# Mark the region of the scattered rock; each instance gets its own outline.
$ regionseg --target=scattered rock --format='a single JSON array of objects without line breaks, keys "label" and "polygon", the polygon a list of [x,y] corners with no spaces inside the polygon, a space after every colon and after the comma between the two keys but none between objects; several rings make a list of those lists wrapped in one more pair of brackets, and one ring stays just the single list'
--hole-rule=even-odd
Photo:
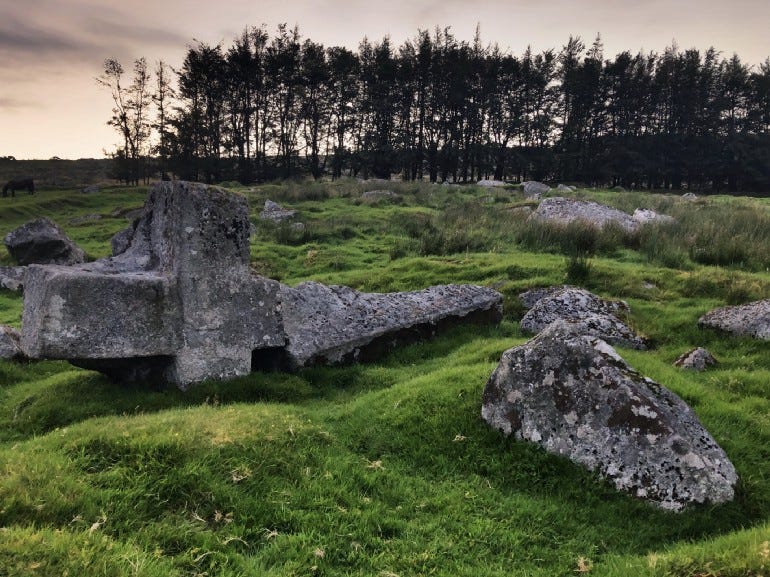
[{"label": "scattered rock", "polygon": [[551,189],[548,185],[537,181],[526,181],[522,183],[523,185],[523,191],[526,197],[531,198],[540,198],[543,194],[547,194]]},{"label": "scattered rock", "polygon": [[93,184],[83,188],[81,192],[85,194],[89,194],[96,193],[100,192],[100,188],[99,185]]},{"label": "scattered rock", "polygon": [[561,184],[558,184],[556,190],[560,192],[574,192],[578,189],[574,186]]},{"label": "scattered rock", "polygon": [[577,333],[571,323],[558,321],[524,345],[506,351],[484,389],[482,416],[487,423],[505,434],[540,445],[553,454],[564,456],[610,480],[617,488],[665,509],[677,511],[692,503],[723,503],[732,500],[738,476],[727,456],[701,424],[693,412],[678,396],[631,368],[608,343],[598,338]]},{"label": "scattered rock", "polygon": [[359,292],[345,286],[327,286],[314,282],[304,282],[294,288],[281,285],[281,298],[284,328],[288,342],[286,348],[290,368],[294,369],[315,364],[335,364],[375,359],[399,344],[431,337],[444,328],[462,323],[498,323],[502,316],[502,294],[484,287],[469,285],[434,286],[421,291],[383,294]]},{"label": "scattered rock", "polygon": [[640,224],[674,224],[677,222],[675,218],[668,215],[660,214],[653,210],[647,209],[637,208],[632,215],[633,220]]},{"label": "scattered rock", "polygon": [[639,225],[630,215],[617,209],[589,201],[576,200],[559,197],[552,197],[542,201],[535,212],[531,215],[530,219],[562,225],[566,225],[574,221],[581,221],[598,228],[602,228],[610,224],[615,224],[627,232],[635,232]]},{"label": "scattered rock", "polygon": [[125,252],[129,247],[134,234],[134,224],[117,232],[111,239],[111,246],[112,256],[117,256]]},{"label": "scattered rock", "polygon": [[296,214],[296,210],[285,209],[278,204],[268,199],[265,202],[264,208],[259,217],[264,220],[268,220],[274,222],[281,222],[293,218]]},{"label": "scattered rock", "polygon": [[52,221],[46,218],[39,218],[23,225],[7,234],[4,241],[9,253],[20,265],[39,264],[52,264],[69,265],[85,262],[85,253]]},{"label": "scattered rock", "polygon": [[525,307],[530,309],[520,321],[520,327],[523,332],[538,333],[557,320],[579,321],[578,327],[587,335],[595,336],[614,344],[642,350],[646,348],[646,342],[615,315],[629,313],[628,305],[622,301],[607,301],[583,289],[566,286],[537,289],[519,295]]},{"label": "scattered rock", "polygon": [[746,336],[764,340],[770,340],[770,298],[743,305],[722,307],[713,310],[704,315],[699,319],[698,324],[701,328],[710,328],[720,330],[738,336]]},{"label": "scattered rock", "polygon": [[678,357],[674,363],[674,366],[699,372],[703,371],[718,364],[718,362],[708,350],[702,347],[698,347],[689,351]]},{"label": "scattered rock", "polygon": [[401,197],[397,194],[391,190],[368,190],[361,195],[361,199],[366,202],[374,203],[378,202],[382,200],[395,200]]},{"label": "scattered rock", "polygon": [[24,279],[26,272],[26,267],[22,266],[16,267],[0,267],[0,287],[12,291],[23,291]]},{"label": "scattered rock", "polygon": [[102,219],[102,216],[98,214],[89,214],[82,216],[73,218],[69,220],[69,224],[73,225],[77,225],[89,222],[97,221]]},{"label": "scattered rock", "polygon": [[507,183],[503,181],[497,180],[482,179],[477,182],[477,186],[486,187],[503,187],[507,186]]},{"label": "scattered rock", "polygon": [[117,218],[124,218],[133,221],[137,219],[142,216],[143,212],[143,207],[139,207],[127,208],[117,207],[111,214],[112,217]]},{"label": "scattered rock", "polygon": [[11,327],[0,325],[0,359],[8,360],[24,358],[20,344],[20,335],[19,331]]},{"label": "scattered rock", "polygon": [[690,201],[694,201],[698,199],[697,195],[691,192],[689,192],[682,195],[681,198],[684,200]]}]

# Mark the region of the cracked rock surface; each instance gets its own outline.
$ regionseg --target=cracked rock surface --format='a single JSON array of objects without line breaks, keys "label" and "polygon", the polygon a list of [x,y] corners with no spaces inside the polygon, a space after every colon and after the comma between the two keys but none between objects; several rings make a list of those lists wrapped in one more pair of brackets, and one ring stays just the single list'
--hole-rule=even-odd
[{"label": "cracked rock surface", "polygon": [[551,453],[564,456],[610,480],[617,488],[666,509],[677,511],[692,503],[722,503],[732,500],[738,477],[731,462],[688,405],[672,392],[631,368],[608,343],[598,338],[584,335],[569,322],[557,321],[526,344],[507,350],[486,385],[483,396],[482,417],[491,426],[508,436],[538,444]]},{"label": "cracked rock surface", "polygon": [[746,336],[764,340],[770,340],[770,298],[742,305],[717,308],[704,315],[699,319],[698,324],[701,328],[711,328],[739,336]]}]

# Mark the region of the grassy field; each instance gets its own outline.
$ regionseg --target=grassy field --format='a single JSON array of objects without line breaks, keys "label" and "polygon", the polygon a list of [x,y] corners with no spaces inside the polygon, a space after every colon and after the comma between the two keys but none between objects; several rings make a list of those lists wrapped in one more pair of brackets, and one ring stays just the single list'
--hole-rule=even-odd
[{"label": "grassy field", "polygon": [[[631,237],[613,229],[597,235],[580,226],[559,230],[526,222],[531,203],[516,188],[494,190],[417,184],[343,181],[332,183],[278,183],[236,190],[248,196],[257,233],[251,240],[253,271],[293,284],[309,279],[372,291],[413,290],[444,283],[474,283],[494,287],[505,296],[505,317],[500,327],[456,329],[432,341],[404,348],[374,364],[252,375],[225,383],[205,383],[186,393],[147,387],[122,387],[63,362],[0,363],[0,575],[277,576],[565,576],[569,575],[719,577],[770,575],[770,343],[726,337],[696,328],[697,317],[714,307],[770,297],[770,202],[747,198],[707,197],[689,203],[674,195],[580,191],[575,195],[630,210],[647,206],[677,217],[679,225],[650,227]],[[666,513],[617,492],[590,473],[536,447],[503,438],[480,420],[481,390],[503,351],[528,339],[519,331],[520,291],[570,280],[606,297],[625,299],[631,305],[631,324],[655,344],[651,351],[618,350],[632,366],[683,396],[732,460],[741,478],[735,502],[717,507],[693,507],[680,514]],[[142,205],[145,190],[114,188],[94,194],[50,190],[0,202],[0,235],[41,214],[55,219],[92,259],[108,255],[110,235],[129,224],[124,212]],[[695,346],[707,346],[722,364],[700,375],[672,368],[674,358]],[[297,211],[305,230],[259,222],[258,213],[267,197]],[[0,323],[20,326],[21,296],[0,290]],[[373,202],[360,198],[361,191],[387,187],[401,194],[398,199]],[[0,264],[12,264],[0,248]]]}]

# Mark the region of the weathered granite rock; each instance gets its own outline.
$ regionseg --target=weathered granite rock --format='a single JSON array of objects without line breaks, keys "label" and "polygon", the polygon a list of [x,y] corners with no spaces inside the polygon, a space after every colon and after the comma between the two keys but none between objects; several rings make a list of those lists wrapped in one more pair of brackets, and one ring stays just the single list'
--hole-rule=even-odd
[{"label": "weathered granite rock", "polygon": [[556,190],[560,192],[574,192],[577,190],[575,186],[561,184],[561,183],[557,186]]},{"label": "weathered granite rock", "polygon": [[398,344],[432,336],[445,327],[463,323],[498,323],[502,315],[502,295],[492,289],[469,285],[455,285],[437,286],[420,291],[388,294],[362,293],[344,286],[327,286],[314,282],[305,282],[294,288],[280,286],[284,329],[287,336],[287,359],[290,369],[316,364],[334,364],[375,359]]},{"label": "weathered granite rock", "polygon": [[379,190],[374,190],[363,192],[361,196],[364,199],[374,200],[387,199],[394,199],[399,197],[399,195],[393,191],[384,189]]},{"label": "weathered granite rock", "polygon": [[628,305],[622,301],[607,301],[583,289],[565,286],[524,292],[520,297],[525,306],[530,305],[530,309],[520,321],[520,327],[523,332],[538,333],[557,320],[579,321],[578,325],[586,335],[595,336],[614,344],[642,350],[646,348],[646,342],[615,315],[629,313]]},{"label": "weathered granite rock", "polygon": [[0,288],[2,288],[13,291],[19,291],[23,290],[24,280],[26,273],[26,267],[22,266],[16,267],[0,267]]},{"label": "weathered granite rock", "polygon": [[477,186],[486,187],[503,187],[508,186],[506,182],[499,180],[482,179],[477,182]]},{"label": "weathered granite rock", "polygon": [[551,189],[548,185],[537,181],[524,181],[522,186],[525,196],[532,198],[540,198],[543,194],[547,194]]},{"label": "weathered granite rock", "polygon": [[691,409],[676,395],[633,369],[604,340],[583,335],[568,322],[558,321],[524,345],[506,351],[487,384],[483,396],[482,417],[490,425],[508,435],[538,444],[553,454],[565,456],[608,479],[618,488],[666,509],[677,511],[692,503],[722,503],[732,500],[738,476],[727,456],[701,424]]},{"label": "weathered granite rock", "polygon": [[723,331],[738,336],[746,336],[764,340],[770,340],[770,298],[742,305],[717,308],[702,316],[698,321],[698,325],[702,328],[711,328]]},{"label": "weathered granite rock", "polygon": [[674,224],[677,222],[675,218],[671,216],[658,213],[651,209],[647,209],[637,208],[632,215],[633,220],[640,224]]},{"label": "weathered granite rock", "polygon": [[681,368],[693,370],[698,372],[702,372],[708,368],[718,365],[718,362],[708,350],[702,347],[698,347],[683,354],[675,360],[674,365]]},{"label": "weathered granite rock", "polygon": [[364,294],[345,287],[326,287],[317,283],[304,283],[294,289],[249,273],[249,223],[245,198],[214,187],[179,181],[159,183],[150,192],[141,217],[134,225],[128,248],[116,256],[72,267],[31,265],[27,271],[21,348],[30,358],[62,358],[79,366],[98,370],[117,380],[171,383],[183,389],[201,380],[229,378],[263,368],[296,368],[316,363],[333,363],[374,358],[397,343],[431,335],[445,326],[459,322],[501,320],[502,295],[488,288],[469,286],[442,286],[412,293]]},{"label": "weathered granite rock", "polygon": [[603,228],[611,223],[618,226],[627,232],[635,232],[640,225],[631,216],[620,210],[590,201],[586,201],[556,197],[543,199],[535,212],[531,215],[530,219],[562,225],[566,225],[574,221],[582,221],[597,228]]},{"label": "weathered granite rock", "polygon": [[112,256],[116,256],[125,252],[129,247],[134,234],[134,224],[117,232],[110,240]]},{"label": "weathered granite rock", "polygon": [[206,379],[224,379],[250,373],[253,350],[284,345],[277,300],[278,283],[251,276],[249,271],[248,210],[245,198],[214,187],[180,181],[162,182],[152,188],[128,249],[118,256],[72,267],[30,265],[27,275],[23,315],[22,348],[30,358],[63,358],[78,365],[99,370],[119,380],[151,379],[164,383],[172,383],[182,388]]},{"label": "weathered granite rock", "polygon": [[691,192],[690,192],[683,194],[681,198],[684,200],[690,201],[694,201],[698,199],[697,195]]},{"label": "weathered granite rock", "polygon": [[85,253],[52,221],[46,218],[39,218],[23,225],[7,234],[4,241],[9,253],[20,265],[39,264],[54,264],[69,265],[85,262]]},{"label": "weathered granite rock", "polygon": [[0,359],[9,360],[23,358],[23,354],[20,344],[20,335],[19,331],[11,327],[0,325]]},{"label": "weathered granite rock", "polygon": [[296,210],[285,209],[278,204],[268,199],[265,202],[264,208],[259,217],[264,220],[268,220],[274,222],[281,222],[293,218],[296,214]]}]

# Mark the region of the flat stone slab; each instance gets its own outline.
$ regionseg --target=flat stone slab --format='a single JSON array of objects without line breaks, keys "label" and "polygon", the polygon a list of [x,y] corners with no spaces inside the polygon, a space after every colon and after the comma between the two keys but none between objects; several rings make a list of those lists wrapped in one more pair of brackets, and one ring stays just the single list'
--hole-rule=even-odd
[{"label": "flat stone slab", "polygon": [[770,298],[746,304],[717,308],[703,315],[698,321],[698,325],[702,328],[713,328],[737,336],[747,336],[762,340],[770,340]]},{"label": "flat stone slab", "polygon": [[565,226],[573,222],[583,222],[600,229],[612,224],[616,225],[627,232],[633,232],[638,229],[639,223],[633,219],[631,215],[617,209],[594,202],[558,197],[551,197],[543,200],[535,211],[529,218],[533,220]]},{"label": "flat stone slab", "polygon": [[281,286],[281,297],[284,329],[287,337],[286,350],[290,367],[297,368],[317,364],[335,364],[376,359],[396,345],[433,336],[442,329],[465,323],[498,323],[502,316],[502,294],[489,288],[471,285],[448,285],[431,287],[420,291],[397,293],[362,293],[343,286],[327,286],[314,282],[305,282],[294,288]]},{"label": "flat stone slab", "polygon": [[608,343],[599,338],[582,334],[582,329],[566,321],[557,321],[527,343],[506,351],[484,389],[481,417],[491,426],[506,435],[538,444],[551,453],[563,456],[605,477],[619,489],[668,510],[677,511],[692,503],[722,503],[732,500],[738,477],[730,460],[687,405],[677,395],[631,368]]}]

